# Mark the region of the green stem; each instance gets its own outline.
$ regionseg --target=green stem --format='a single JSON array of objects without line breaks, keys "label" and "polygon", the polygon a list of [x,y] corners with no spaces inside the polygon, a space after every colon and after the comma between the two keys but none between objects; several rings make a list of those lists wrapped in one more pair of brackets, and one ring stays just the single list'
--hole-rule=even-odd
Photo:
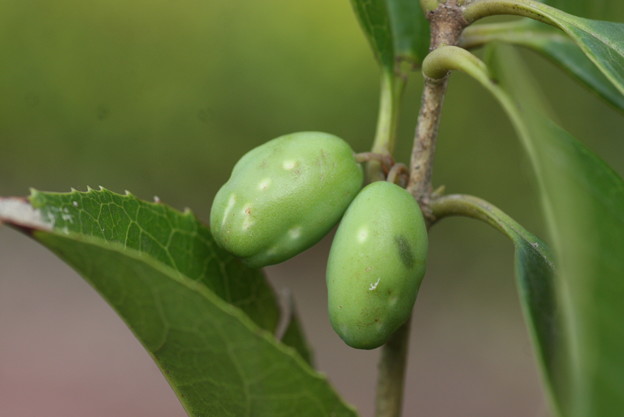
[{"label": "green stem", "polygon": [[480,59],[471,53],[464,49],[456,46],[443,46],[430,53],[423,61],[422,68],[423,74],[427,77],[433,80],[445,80],[450,70],[461,70],[468,73],[475,78],[483,78],[489,83],[489,76],[487,67]]},{"label": "green stem", "polygon": [[376,398],[376,417],[400,417],[402,408],[404,387],[405,373],[407,362],[408,345],[409,339],[410,319],[396,331],[382,348],[381,357],[379,364],[379,369]]},{"label": "green stem", "polygon": [[420,0],[420,4],[422,9],[425,13],[434,11],[439,5],[439,0]]},{"label": "green stem", "polygon": [[386,181],[393,183],[397,183],[404,188],[407,184],[407,176],[409,175],[409,171],[406,165],[402,163],[395,163],[389,171],[387,177]]},{"label": "green stem", "polygon": [[459,70],[464,72],[478,81],[481,85],[487,89],[497,98],[512,120],[513,124],[522,132],[524,132],[523,125],[518,117],[519,113],[508,95],[494,82],[486,65],[477,57],[463,48],[452,46],[444,46],[430,53],[423,62],[423,74],[434,79],[443,79],[450,70]]},{"label": "green stem", "polygon": [[516,235],[526,236],[526,231],[514,220],[495,206],[485,200],[469,195],[454,194],[450,195],[446,195],[433,199],[431,203],[431,208],[436,221],[449,216],[459,216],[468,217],[480,220],[488,224],[504,234],[513,238]]},{"label": "green stem", "polygon": [[[527,137],[528,133],[526,127],[522,121],[520,116],[520,112],[511,99],[502,88],[492,81],[489,71],[486,65],[474,55],[462,48],[451,46],[444,46],[430,53],[423,62],[423,72],[426,76],[434,78],[444,78],[449,70],[460,70],[472,77],[493,94],[505,110],[521,137]],[[531,155],[535,152],[532,147],[527,141],[527,149]]]},{"label": "green stem", "polygon": [[464,18],[470,23],[488,16],[499,15],[514,15],[526,17],[556,26],[550,17],[550,12],[556,9],[533,0],[476,0],[465,7],[463,11]]},{"label": "green stem", "polygon": [[[383,70],[381,78],[380,101],[376,133],[371,152],[390,156],[394,151],[400,99],[405,83],[404,79],[397,76],[391,71]],[[377,161],[372,161],[367,164],[367,180],[370,182],[384,179],[382,168]]]}]

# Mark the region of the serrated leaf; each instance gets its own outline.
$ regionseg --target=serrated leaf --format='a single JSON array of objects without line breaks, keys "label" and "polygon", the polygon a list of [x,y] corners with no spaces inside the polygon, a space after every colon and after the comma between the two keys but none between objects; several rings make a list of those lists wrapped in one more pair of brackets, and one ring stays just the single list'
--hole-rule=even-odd
[{"label": "serrated leaf", "polygon": [[44,219],[53,225],[55,230],[98,238],[108,242],[118,242],[130,249],[134,249],[175,270],[180,274],[201,283],[226,301],[242,309],[260,326],[269,331],[275,331],[279,317],[279,307],[274,294],[261,271],[248,268],[215,244],[209,230],[191,212],[181,213],[163,204],[141,201],[130,194],[121,195],[102,189],[84,193],[76,191],[69,193],[45,193],[34,190],[29,198],[33,208],[39,210]]},{"label": "serrated leaf", "polygon": [[156,361],[190,416],[232,416],[247,415],[268,416],[291,415],[314,416],[355,416],[354,411],[343,403],[324,378],[311,369],[295,351],[274,339],[276,309],[274,297],[260,273],[248,269],[229,255],[215,247],[207,230],[189,213],[180,213],[161,204],[143,202],[130,195],[122,196],[103,190],[83,193],[56,194],[33,192],[31,205],[20,199],[0,199],[0,220],[21,228],[53,251],[84,276],[120,315]]},{"label": "serrated leaf", "polygon": [[562,336],[557,339],[556,352],[547,366],[555,402],[562,415],[568,417],[595,416],[607,417],[620,415],[624,405],[624,327],[620,324],[624,313],[624,256],[624,181],[598,157],[569,134],[544,117],[543,107],[539,106],[539,93],[534,90],[534,83],[522,72],[522,62],[509,51],[492,55],[499,83],[505,89],[499,95],[513,120],[530,157],[538,178],[545,212],[557,256],[558,264],[554,287],[560,311]]},{"label": "serrated leaf", "polygon": [[416,66],[421,63],[428,51],[429,37],[429,25],[418,1],[408,0],[351,0],[352,4],[357,17],[370,43],[374,53],[381,66],[387,71],[394,72],[399,62],[404,61]]}]

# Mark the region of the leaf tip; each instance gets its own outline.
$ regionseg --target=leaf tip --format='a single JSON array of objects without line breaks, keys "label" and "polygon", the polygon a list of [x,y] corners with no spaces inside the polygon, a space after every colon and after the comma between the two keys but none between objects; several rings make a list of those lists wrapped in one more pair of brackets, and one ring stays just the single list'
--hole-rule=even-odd
[{"label": "leaf tip", "polygon": [[36,195],[40,193],[40,191],[33,187],[30,187],[29,190],[29,194],[30,192],[29,198],[31,198]]},{"label": "leaf tip", "polygon": [[45,218],[40,210],[36,209],[30,204],[26,198],[20,197],[10,197],[8,198],[0,198],[0,223],[5,222],[20,228],[25,231],[30,231],[34,229],[45,230],[52,230],[54,226],[54,222],[50,218]]}]

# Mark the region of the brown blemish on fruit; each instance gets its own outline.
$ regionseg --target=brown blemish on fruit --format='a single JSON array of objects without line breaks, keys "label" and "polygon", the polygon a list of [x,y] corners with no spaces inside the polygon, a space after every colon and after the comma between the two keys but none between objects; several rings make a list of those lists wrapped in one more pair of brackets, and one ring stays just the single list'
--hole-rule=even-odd
[{"label": "brown blemish on fruit", "polygon": [[397,235],[394,239],[397,246],[397,251],[398,249],[400,259],[406,268],[410,269],[414,267],[415,261],[410,243],[408,241],[403,235]]}]

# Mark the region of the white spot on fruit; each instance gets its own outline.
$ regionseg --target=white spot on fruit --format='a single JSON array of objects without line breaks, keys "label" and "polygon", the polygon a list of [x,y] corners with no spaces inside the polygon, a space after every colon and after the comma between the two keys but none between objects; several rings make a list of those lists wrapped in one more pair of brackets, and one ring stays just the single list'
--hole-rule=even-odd
[{"label": "white spot on fruit", "polygon": [[378,278],[376,282],[375,283],[371,283],[369,287],[369,291],[374,291],[378,287],[381,278]]},{"label": "white spot on fruit", "polygon": [[296,165],[296,161],[290,160],[285,160],[282,165],[284,170],[292,170]]},{"label": "white spot on fruit", "polygon": [[301,236],[302,228],[301,226],[297,226],[292,228],[288,231],[290,238],[294,240],[299,238]]},{"label": "white spot on fruit", "polygon": [[262,180],[261,180],[258,185],[258,189],[262,191],[267,189],[270,185],[271,184],[271,180],[270,178],[266,178]]},{"label": "white spot on fruit", "polygon": [[266,255],[271,256],[275,255],[278,251],[279,249],[280,248],[276,245],[271,247],[266,251]]},{"label": "white spot on fruit", "polygon": [[364,226],[360,228],[357,233],[357,241],[360,243],[364,243],[368,239],[369,231],[367,227],[365,226]]},{"label": "white spot on fruit", "polygon": [[248,217],[247,217],[243,220],[242,229],[244,230],[248,230],[255,222]]},{"label": "white spot on fruit", "polygon": [[236,198],[235,194],[231,194],[229,198],[225,209],[223,213],[222,222],[222,227],[224,226],[227,220],[229,214],[236,202]]}]

